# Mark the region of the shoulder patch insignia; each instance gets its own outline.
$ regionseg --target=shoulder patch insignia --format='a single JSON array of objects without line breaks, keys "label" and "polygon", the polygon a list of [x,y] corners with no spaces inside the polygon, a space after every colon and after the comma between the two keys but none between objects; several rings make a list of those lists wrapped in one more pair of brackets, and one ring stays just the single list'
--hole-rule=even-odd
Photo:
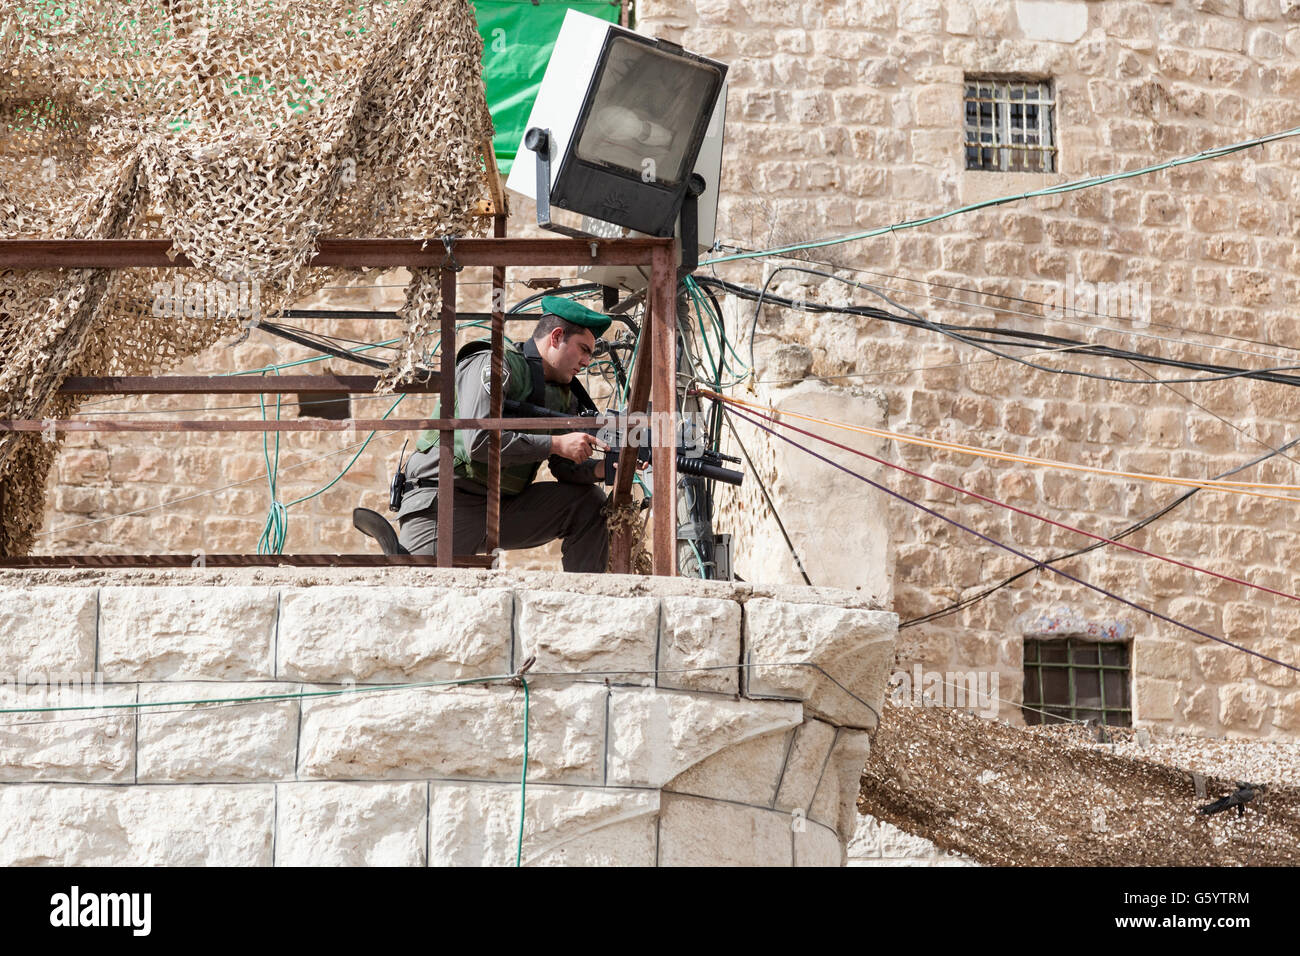
[{"label": "shoulder patch insignia", "polygon": [[[484,363],[481,379],[483,390],[490,395],[491,383],[491,361]],[[508,361],[503,361],[502,366],[502,381],[503,395],[507,389],[510,377],[510,365]]]}]

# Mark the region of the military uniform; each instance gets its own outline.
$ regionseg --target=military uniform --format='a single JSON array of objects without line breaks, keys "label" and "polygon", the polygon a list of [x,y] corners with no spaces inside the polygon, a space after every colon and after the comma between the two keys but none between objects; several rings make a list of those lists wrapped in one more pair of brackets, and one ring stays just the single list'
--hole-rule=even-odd
[{"label": "military uniform", "polygon": [[[550,452],[550,435],[562,432],[539,429],[535,432],[503,432],[501,446],[501,486],[500,547],[507,550],[536,547],[561,537],[563,566],[566,571],[605,572],[610,538],[603,511],[606,498],[595,477],[596,460],[580,465]],[[458,430],[455,434],[454,546],[456,553],[479,553],[485,545],[489,443],[490,433],[484,430]],[[413,554],[437,554],[438,432],[423,432],[406,468],[409,485],[398,514],[401,544]],[[579,410],[574,388],[549,381],[536,388],[541,366],[535,344],[530,340],[505,350],[504,397],[538,404],[570,416]],[[490,418],[490,351],[476,343],[461,351],[456,372],[456,418]],[[543,299],[543,309],[568,319],[575,302]],[[542,461],[547,461],[555,481],[534,482]],[[608,327],[609,319],[577,306],[601,321],[600,332]],[[592,328],[599,323],[589,320],[578,323]]]}]

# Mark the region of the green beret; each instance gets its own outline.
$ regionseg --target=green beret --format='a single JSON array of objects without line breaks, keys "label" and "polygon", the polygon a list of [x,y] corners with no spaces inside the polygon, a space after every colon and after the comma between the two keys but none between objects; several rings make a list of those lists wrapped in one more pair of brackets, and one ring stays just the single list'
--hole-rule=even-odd
[{"label": "green beret", "polygon": [[600,337],[609,327],[612,320],[604,314],[595,311],[571,299],[555,296],[546,296],[541,299],[542,313],[553,315],[572,323],[591,330],[595,337]]}]

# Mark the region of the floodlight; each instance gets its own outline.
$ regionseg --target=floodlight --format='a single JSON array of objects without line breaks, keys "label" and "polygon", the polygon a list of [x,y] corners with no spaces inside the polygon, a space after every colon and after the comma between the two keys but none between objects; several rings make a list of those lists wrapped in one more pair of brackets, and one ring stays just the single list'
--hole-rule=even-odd
[{"label": "floodlight", "polygon": [[[531,113],[527,132],[506,186],[537,201],[539,225],[568,235],[587,235],[549,221],[552,206],[650,235],[672,236],[685,200],[711,189],[716,198],[716,182],[699,182],[696,165],[724,89],[726,65],[688,52],[670,41],[648,38],[570,9],[565,19]],[[536,155],[535,166],[525,161],[529,150]]]}]

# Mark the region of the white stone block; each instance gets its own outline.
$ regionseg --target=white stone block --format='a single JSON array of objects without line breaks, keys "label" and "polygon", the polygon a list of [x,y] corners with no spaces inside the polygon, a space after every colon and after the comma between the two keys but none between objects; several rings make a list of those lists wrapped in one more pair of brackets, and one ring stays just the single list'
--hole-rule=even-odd
[{"label": "white stone block", "polygon": [[806,813],[809,809],[819,782],[827,765],[827,759],[836,735],[834,726],[807,718],[798,730],[788,755],[775,803],[775,808],[786,810],[802,809]]},{"label": "white stone block", "polygon": [[879,825],[879,843],[882,857],[893,859],[934,859],[939,852],[932,842],[921,837],[910,834],[893,825],[882,821]]},{"label": "white stone block", "polygon": [[109,681],[242,680],[272,679],[274,669],[273,648],[277,611],[277,593],[271,588],[234,586],[211,587],[191,586],[157,587],[104,587],[100,599],[100,667]]},{"label": "white stone block", "polygon": [[611,693],[609,720],[608,783],[659,787],[709,756],[754,737],[796,726],[802,722],[802,707],[793,703],[734,701],[719,697],[650,689],[614,688]]},{"label": "white stone block", "polygon": [[387,783],[315,782],[282,784],[278,788],[275,859],[276,866],[424,866],[428,788],[427,783]]},{"label": "white stone block", "polygon": [[278,676],[293,680],[332,682],[351,680],[360,682],[419,681],[508,673],[513,607],[512,591],[496,588],[469,591],[411,587],[317,587],[287,590],[282,593],[278,645]]},{"label": "white stone block", "polygon": [[[741,644],[741,610],[738,602],[686,597],[664,597],[662,601],[662,619],[658,659],[661,672],[658,681],[659,687],[712,691],[733,694],[739,693],[739,667]],[[692,671],[688,668],[716,668],[725,665],[738,665],[724,670],[713,669]]]},{"label": "white stone block", "polygon": [[[745,613],[746,696],[798,699],[804,701],[810,713],[837,725],[870,728],[875,726],[892,664],[898,617],[888,612],[783,602],[760,598],[746,602]],[[826,674],[807,664],[819,665]]]},{"label": "white stone block", "polygon": [[275,797],[272,785],[218,786],[110,787],[67,785],[24,784],[0,787],[0,865],[85,866],[261,866],[270,865]]},{"label": "white stone block", "polygon": [[778,731],[731,746],[691,767],[666,784],[665,788],[672,791],[762,806],[771,806],[790,748],[791,731]]},{"label": "white stone block", "polygon": [[97,605],[97,589],[86,587],[0,587],[0,681],[30,681],[30,674],[43,675],[45,680],[67,674],[94,671]]},{"label": "white stone block", "polygon": [[790,866],[793,862],[793,838],[792,819],[788,814],[701,798],[664,793],[661,813],[659,839],[659,862],[661,866]]},{"label": "white stone block", "polygon": [[870,750],[870,737],[866,732],[840,729],[826,767],[809,811],[810,818],[836,829],[844,840],[848,841],[856,830],[858,818],[857,805],[863,768]]},{"label": "white stone block", "polygon": [[[530,783],[526,792],[522,854],[523,865],[654,865],[655,815],[661,803],[655,791],[536,786]],[[519,845],[520,790],[518,785],[433,783],[430,792],[429,862],[431,866],[514,866]]]},{"label": "white stone block", "polygon": [[1088,4],[1071,0],[1016,0],[1015,7],[1018,20],[1025,39],[1066,43],[1072,43],[1080,39],[1088,29]]},{"label": "white stone block", "polygon": [[599,675],[590,679],[638,683],[653,678],[659,615],[659,599],[650,597],[617,598],[557,591],[522,592],[518,594],[518,635],[520,649],[516,656],[517,663],[536,655],[535,672],[588,672]]},{"label": "white stone block", "polygon": [[[300,743],[299,778],[384,779],[445,778],[510,781],[519,779],[523,754],[523,691],[508,686],[401,689],[304,701]],[[603,777],[607,689],[601,685],[579,684],[566,687],[531,690],[529,780],[600,784]]]},{"label": "white stone block", "polygon": [[[274,781],[294,778],[298,727],[299,701],[295,699],[221,705],[183,704],[141,708],[139,719],[138,744],[138,783],[193,783]],[[165,682],[140,685],[140,701],[155,703],[258,697],[297,694],[301,685],[285,683]]]},{"label": "white stone block", "polygon": [[847,854],[850,862],[863,859],[878,859],[882,856],[881,839],[882,822],[873,817],[859,814],[856,820],[854,832],[848,841]]},{"label": "white stone block", "polygon": [[846,861],[844,845],[834,830],[812,821],[806,821],[802,826],[794,825],[794,865],[800,867],[842,867]]},{"label": "white stone block", "polygon": [[[106,709],[0,714],[0,781],[52,781],[114,783],[133,782],[135,751],[135,715],[131,709]],[[136,686],[94,685],[88,672],[86,683],[22,686],[0,686],[0,709],[74,708],[135,702]]]}]

